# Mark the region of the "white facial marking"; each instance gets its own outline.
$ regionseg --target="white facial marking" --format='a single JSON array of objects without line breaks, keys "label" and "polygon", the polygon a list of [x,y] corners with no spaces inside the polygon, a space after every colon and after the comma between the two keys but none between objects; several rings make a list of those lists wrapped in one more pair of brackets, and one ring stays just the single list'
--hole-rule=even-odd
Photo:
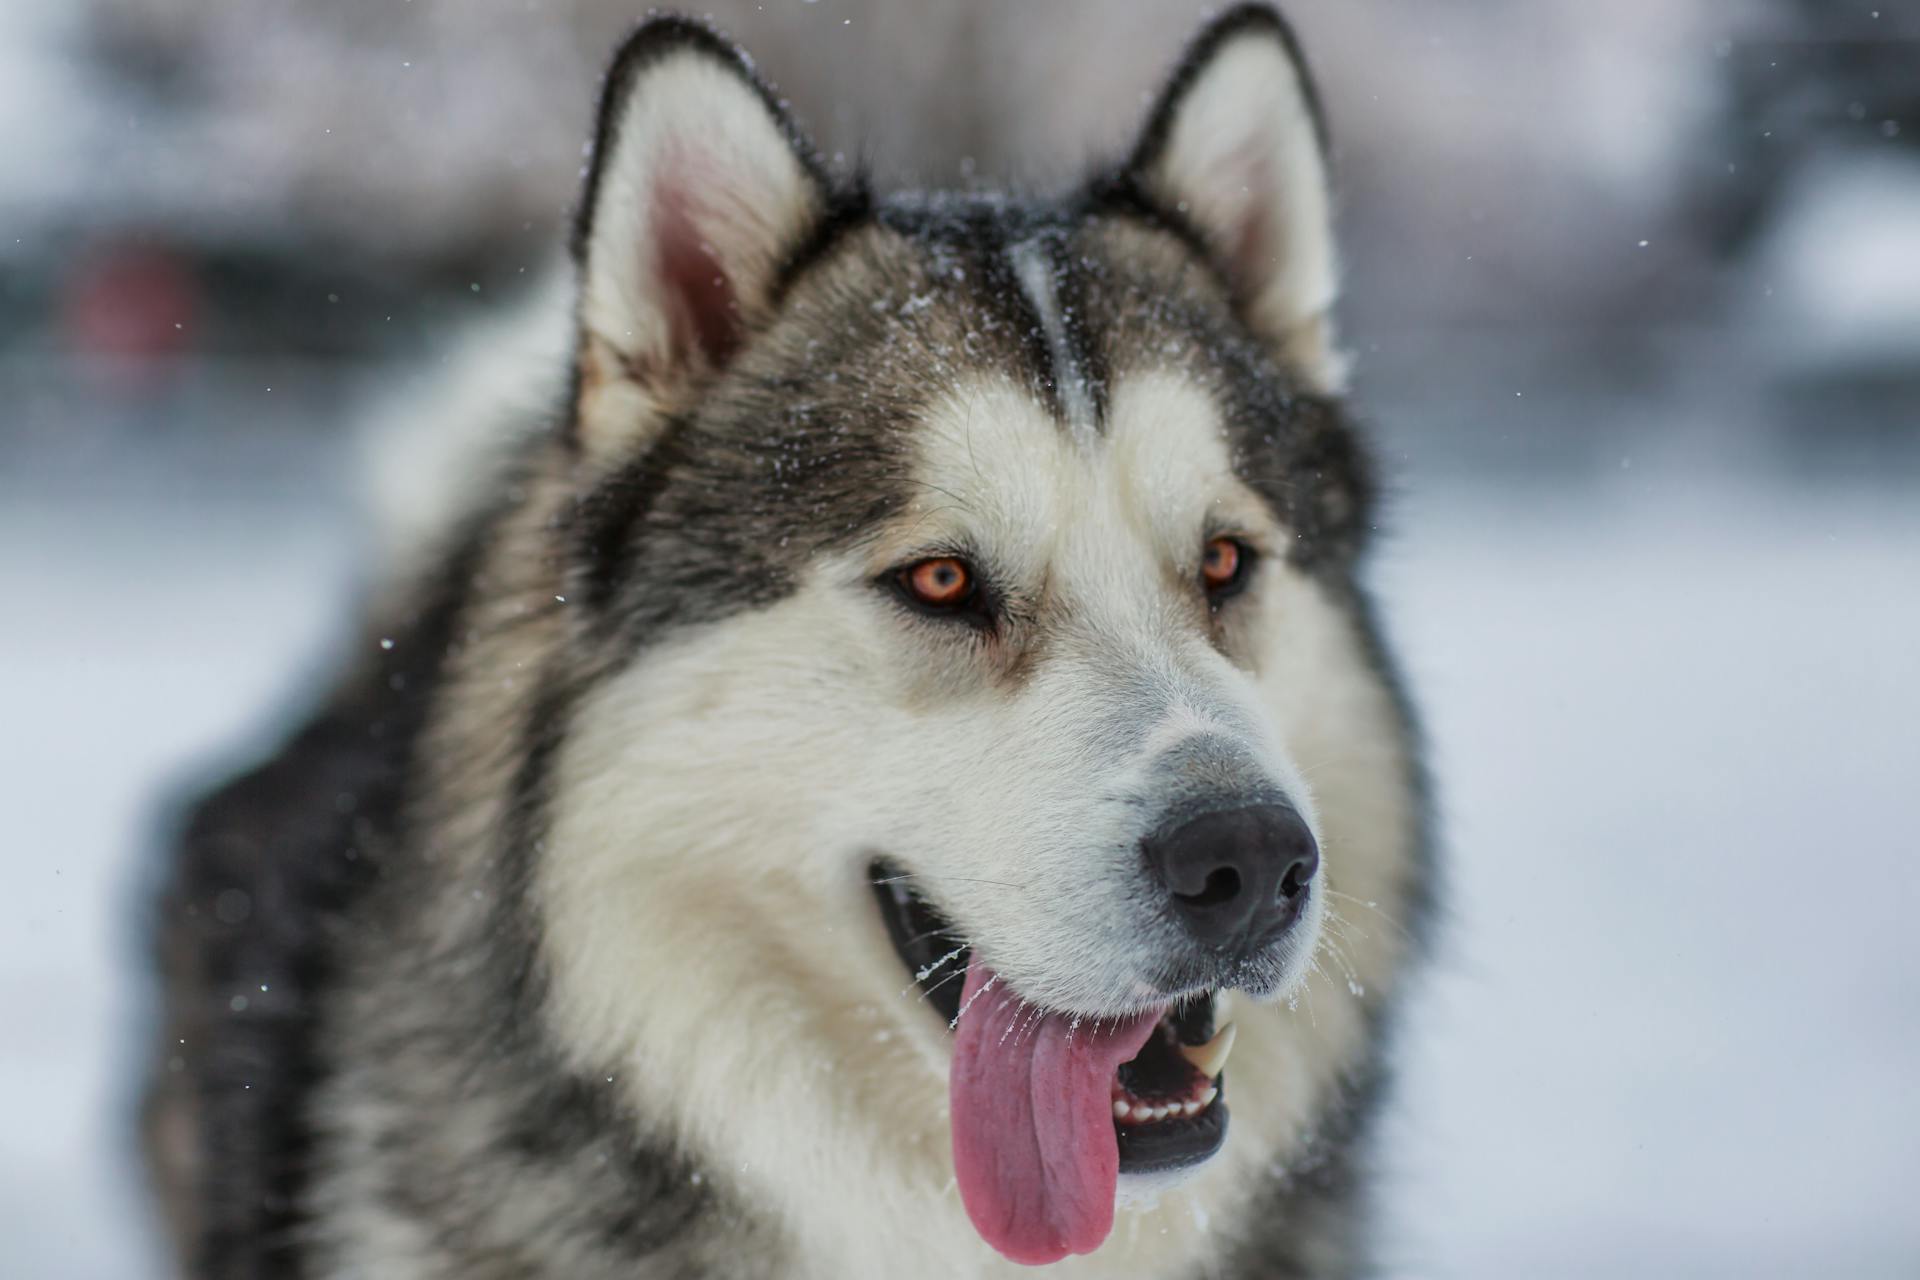
[{"label": "white facial marking", "polygon": [[1040,321],[1046,339],[1061,405],[1070,430],[1081,444],[1091,443],[1098,429],[1092,398],[1067,330],[1059,302],[1053,263],[1044,244],[1031,238],[1013,247],[1009,253],[1016,277]]}]

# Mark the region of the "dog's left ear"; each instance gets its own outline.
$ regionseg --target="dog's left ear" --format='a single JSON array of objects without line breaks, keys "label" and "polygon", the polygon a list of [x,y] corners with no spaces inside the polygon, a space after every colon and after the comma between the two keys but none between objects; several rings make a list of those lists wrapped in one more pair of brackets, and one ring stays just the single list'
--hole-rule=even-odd
[{"label": "dog's left ear", "polygon": [[1200,32],[1164,90],[1123,173],[1127,182],[1158,209],[1197,231],[1251,326],[1276,346],[1283,359],[1319,390],[1336,391],[1344,381],[1345,361],[1336,349],[1331,310],[1338,288],[1324,123],[1317,94],[1291,28],[1275,10],[1254,3],[1229,11]]},{"label": "dog's left ear", "polygon": [[816,156],[737,48],[704,26],[680,18],[660,18],[641,26],[617,54],[603,90],[593,156],[574,229],[573,249],[579,270],[580,376],[579,429],[590,452],[613,449],[628,455],[729,362],[752,328],[769,318],[780,269],[825,215],[829,186]]}]

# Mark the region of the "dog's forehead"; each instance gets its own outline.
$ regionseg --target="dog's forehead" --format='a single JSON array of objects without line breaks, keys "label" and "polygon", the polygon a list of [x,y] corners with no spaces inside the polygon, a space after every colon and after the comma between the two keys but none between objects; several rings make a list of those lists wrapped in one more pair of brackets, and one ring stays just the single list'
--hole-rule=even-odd
[{"label": "dog's forehead", "polygon": [[1126,535],[1182,555],[1214,507],[1228,524],[1258,519],[1258,499],[1236,476],[1232,418],[1236,407],[1218,351],[1233,322],[1219,282],[1179,236],[1121,218],[1049,216],[997,205],[963,204],[897,212],[878,227],[861,272],[875,294],[865,305],[887,317],[889,359],[925,390],[904,428],[916,492],[903,521],[922,540],[937,530],[957,541],[990,540],[1001,559],[1039,560],[1073,546]]},{"label": "dog's forehead", "polygon": [[800,258],[785,301],[793,329],[807,335],[809,355],[851,365],[866,385],[889,378],[939,390],[958,378],[993,368],[1029,387],[1038,399],[1077,431],[1102,429],[1108,393],[1128,370],[1174,366],[1199,375],[1218,371],[1221,345],[1245,338],[1224,285],[1192,243],[1176,231],[1126,215],[976,196],[940,194],[894,197],[867,220],[842,229]]},{"label": "dog's forehead", "polygon": [[903,514],[902,534],[911,538],[986,543],[980,550],[1035,571],[1046,561],[1070,552],[1111,550],[1112,539],[1135,541],[1178,554],[1214,512],[1245,520],[1249,494],[1235,479],[1220,404],[1203,384],[1176,371],[1146,368],[1119,376],[1108,393],[1099,432],[1081,430],[1032,389],[994,370],[963,379],[926,406],[916,427],[912,469],[922,491]]}]

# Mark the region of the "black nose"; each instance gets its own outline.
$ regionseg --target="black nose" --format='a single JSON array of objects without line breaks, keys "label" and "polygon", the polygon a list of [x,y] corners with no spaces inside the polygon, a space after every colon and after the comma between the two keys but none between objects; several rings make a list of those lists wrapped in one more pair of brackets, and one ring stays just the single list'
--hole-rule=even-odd
[{"label": "black nose", "polygon": [[1301,816],[1291,806],[1271,804],[1210,812],[1155,834],[1143,842],[1148,861],[1170,891],[1174,912],[1200,941],[1214,947],[1262,946],[1293,922],[1307,899],[1307,889],[1320,863],[1317,845]]}]

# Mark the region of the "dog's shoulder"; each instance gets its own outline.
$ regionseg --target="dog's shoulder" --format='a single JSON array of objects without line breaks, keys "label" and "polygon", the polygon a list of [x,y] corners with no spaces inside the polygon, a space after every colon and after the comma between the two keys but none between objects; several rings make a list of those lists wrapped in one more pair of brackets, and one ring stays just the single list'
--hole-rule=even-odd
[{"label": "dog's shoulder", "polygon": [[436,576],[444,585],[371,636],[319,706],[265,756],[177,805],[150,934],[161,982],[161,1012],[142,1109],[147,1164],[188,1267],[195,1274],[252,1275],[271,1270],[293,1227],[296,1185],[311,1139],[305,1105],[320,1070],[313,1032],[318,1003],[333,981],[339,926],[378,876],[397,835],[412,756],[464,603],[462,562],[475,555],[468,535]]}]

